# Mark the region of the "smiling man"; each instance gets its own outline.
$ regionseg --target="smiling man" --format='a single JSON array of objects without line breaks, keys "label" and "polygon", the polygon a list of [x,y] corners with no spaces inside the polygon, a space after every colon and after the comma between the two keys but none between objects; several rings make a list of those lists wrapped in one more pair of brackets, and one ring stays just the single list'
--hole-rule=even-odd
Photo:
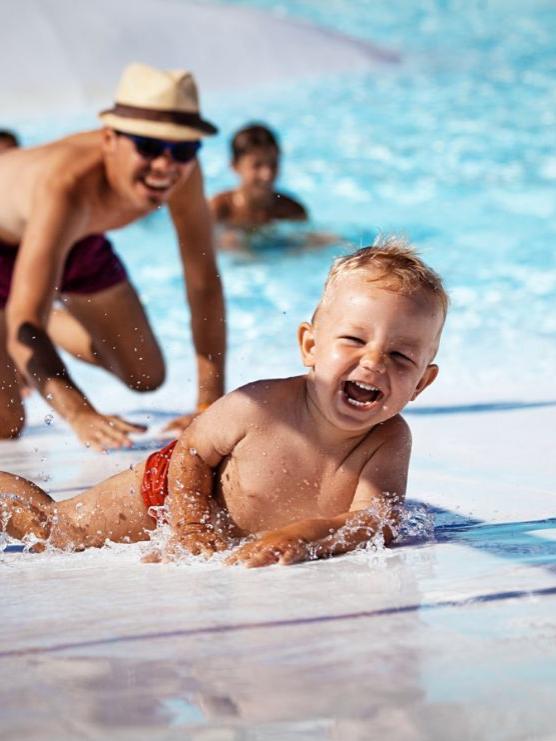
[{"label": "smiling man", "polygon": [[[25,423],[21,396],[22,383],[36,387],[53,409],[68,421],[81,441],[97,449],[130,445],[129,434],[142,429],[116,416],[100,412],[73,381],[58,352],[57,345],[82,360],[106,369],[136,391],[150,391],[161,385],[165,374],[163,357],[136,292],[104,232],[125,226],[167,203],[175,226],[184,272],[198,371],[198,411],[205,408],[223,393],[225,342],[224,302],[212,244],[212,226],[197,155],[202,138],[218,130],[200,115],[196,84],[187,71],[164,71],[133,63],[124,70],[112,109],[100,113],[103,129],[77,134],[42,146],[8,152],[0,159],[0,420],[0,438],[18,437]],[[185,428],[192,417],[186,414],[173,422],[174,428]]]}]

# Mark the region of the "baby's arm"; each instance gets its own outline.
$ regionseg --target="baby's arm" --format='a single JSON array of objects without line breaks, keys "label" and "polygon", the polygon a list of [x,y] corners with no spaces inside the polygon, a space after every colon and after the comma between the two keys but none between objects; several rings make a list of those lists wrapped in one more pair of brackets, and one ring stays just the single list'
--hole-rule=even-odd
[{"label": "baby's arm", "polygon": [[390,426],[388,433],[366,463],[361,472],[350,510],[333,517],[305,519],[267,533],[237,550],[227,561],[232,564],[239,563],[249,567],[266,566],[274,563],[289,564],[309,559],[324,558],[353,550],[361,544],[381,533],[386,546],[392,541],[399,518],[399,508],[405,495],[408,467],[411,448],[411,437],[409,429],[401,418],[396,418]]},{"label": "baby's arm", "polygon": [[199,454],[194,446],[196,437],[193,425],[182,435],[173,452],[168,475],[168,494],[166,501],[169,523],[173,532],[168,547],[168,556],[176,551],[176,547],[182,547],[195,555],[210,555],[216,551],[225,549],[227,545],[218,533],[213,521],[213,469]]},{"label": "baby's arm", "polygon": [[172,532],[168,556],[180,546],[194,554],[210,555],[216,551],[231,547],[226,513],[221,510],[214,498],[214,472],[224,457],[229,454],[242,434],[242,401],[240,392],[236,391],[223,397],[214,403],[185,430],[173,451],[168,474],[168,495],[166,501],[168,517]]}]

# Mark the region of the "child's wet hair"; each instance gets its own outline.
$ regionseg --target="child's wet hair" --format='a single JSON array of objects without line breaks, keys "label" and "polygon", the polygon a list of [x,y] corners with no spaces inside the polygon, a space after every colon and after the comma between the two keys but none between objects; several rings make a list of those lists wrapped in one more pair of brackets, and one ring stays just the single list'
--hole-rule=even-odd
[{"label": "child's wet hair", "polygon": [[426,292],[436,300],[441,309],[443,317],[445,320],[449,304],[449,298],[440,275],[427,265],[405,239],[393,235],[380,237],[370,246],[364,247],[352,253],[336,259],[333,264],[326,279],[322,297],[313,315],[313,321],[327,296],[329,289],[339,277],[354,272],[365,271],[369,282],[378,284],[389,290],[408,296],[421,292]]},{"label": "child's wet hair", "polygon": [[231,144],[232,161],[235,163],[243,156],[257,149],[266,148],[274,148],[279,155],[280,149],[277,137],[271,129],[261,123],[252,123],[237,131],[234,135]]}]

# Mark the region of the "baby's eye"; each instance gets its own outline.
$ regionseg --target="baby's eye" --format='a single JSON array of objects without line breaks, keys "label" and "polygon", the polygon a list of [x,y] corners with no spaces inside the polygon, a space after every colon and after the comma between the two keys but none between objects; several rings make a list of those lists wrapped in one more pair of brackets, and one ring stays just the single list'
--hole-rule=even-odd
[{"label": "baby's eye", "polygon": [[365,344],[364,340],[355,336],[345,335],[340,338],[341,339],[354,344],[361,345]]},{"label": "baby's eye", "polygon": [[391,355],[395,360],[400,362],[410,364],[414,364],[414,363],[413,359],[403,353],[402,353],[398,351],[392,351]]}]

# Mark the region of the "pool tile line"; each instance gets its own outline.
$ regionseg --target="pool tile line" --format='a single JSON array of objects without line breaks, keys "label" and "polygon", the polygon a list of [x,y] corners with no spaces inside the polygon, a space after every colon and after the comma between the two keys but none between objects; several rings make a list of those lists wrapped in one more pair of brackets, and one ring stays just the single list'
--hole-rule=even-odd
[{"label": "pool tile line", "polygon": [[0,650],[0,660],[18,657],[56,653],[68,650],[88,648],[97,646],[195,636],[239,632],[261,629],[271,629],[370,618],[446,608],[465,607],[515,599],[547,597],[556,595],[556,586],[527,590],[510,590],[460,599],[444,600],[436,602],[424,603],[339,614],[264,621],[217,625],[140,634],[122,635],[106,638],[55,644],[44,647],[38,646],[21,649]]}]

